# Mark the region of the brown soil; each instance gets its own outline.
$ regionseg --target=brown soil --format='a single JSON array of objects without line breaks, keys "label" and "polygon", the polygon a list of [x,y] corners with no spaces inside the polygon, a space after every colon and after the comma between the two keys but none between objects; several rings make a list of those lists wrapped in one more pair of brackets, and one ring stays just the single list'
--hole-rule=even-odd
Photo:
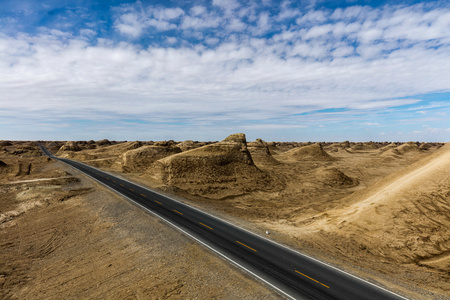
[{"label": "brown soil", "polygon": [[[3,173],[0,178],[0,299],[237,299],[276,299],[280,297],[255,280],[171,227],[60,162],[54,162],[40,156],[21,157],[11,154],[16,146],[11,144],[11,152],[0,154],[0,160],[12,167],[9,172]],[[17,175],[15,171],[19,161],[24,165],[32,165],[30,173]]]},{"label": "brown soil", "polygon": [[[244,135],[237,134],[217,143],[203,145],[189,141],[182,145],[173,141],[150,143],[159,147],[185,147],[182,152],[146,164],[144,160],[130,164],[129,171],[113,167],[121,163],[130,143],[78,143],[82,151],[65,151],[61,155],[80,160],[172,195],[203,209],[260,234],[267,230],[274,239],[372,281],[377,281],[388,288],[415,299],[450,299],[450,245],[448,236],[450,204],[450,148],[436,143],[352,143],[347,141],[342,143],[266,143],[260,140],[247,144]],[[132,151],[143,150],[147,143],[143,143]],[[0,157],[7,165],[10,169],[10,161]],[[132,232],[127,237],[131,237],[136,233]],[[89,149],[93,144],[97,148]]]},{"label": "brown soil", "polygon": [[[169,156],[150,165],[145,173],[137,172],[122,175],[154,188],[184,197],[193,204],[258,233],[268,230],[275,239],[370,280],[375,280],[396,291],[415,299],[446,299],[449,293],[450,271],[448,257],[450,246],[448,241],[450,189],[449,177],[444,163],[449,152],[448,146],[441,149],[442,144],[392,143],[323,143],[319,144],[303,143],[266,143],[258,141],[246,144],[245,137],[233,135],[226,146],[227,139],[219,143]],[[278,189],[266,189],[256,185],[242,193],[242,187],[254,184],[255,174],[266,174],[270,179],[277,178]],[[388,194],[381,201],[367,196],[376,193],[381,185],[395,191]],[[220,163],[216,165],[211,161],[220,161],[225,158],[228,166],[238,163],[231,171],[223,172]],[[412,180],[409,174],[420,166],[426,166],[427,171]],[[215,193],[218,185],[229,194]],[[152,177],[149,173],[160,174]],[[440,163],[431,163],[435,159]]]}]

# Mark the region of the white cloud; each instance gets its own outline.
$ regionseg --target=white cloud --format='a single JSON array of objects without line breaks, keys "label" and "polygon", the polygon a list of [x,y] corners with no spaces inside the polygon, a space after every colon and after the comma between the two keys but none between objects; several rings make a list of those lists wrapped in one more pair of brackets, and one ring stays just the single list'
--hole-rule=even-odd
[{"label": "white cloud", "polygon": [[343,46],[335,49],[332,53],[334,57],[340,57],[352,55],[354,52],[354,48],[350,46]]},{"label": "white cloud", "polygon": [[234,19],[230,19],[226,27],[227,30],[232,31],[239,31],[241,32],[246,29],[247,25],[245,23],[238,19],[232,18]]},{"label": "white cloud", "polygon": [[213,0],[212,3],[214,5],[226,10],[232,10],[236,9],[241,6],[240,5],[237,0]]},{"label": "white cloud", "polygon": [[209,37],[205,39],[205,43],[212,46],[216,45],[220,43],[220,39],[218,38],[209,38]]},{"label": "white cloud", "polygon": [[94,36],[98,34],[94,31],[90,29],[81,29],[80,31],[80,35],[85,36]]},{"label": "white cloud", "polygon": [[286,19],[295,18],[301,15],[301,12],[297,9],[290,7],[290,2],[286,1],[284,1],[281,5],[281,10],[277,16],[276,15],[276,20],[279,21],[285,20]]},{"label": "white cloud", "polygon": [[296,23],[299,24],[304,24],[309,22],[314,23],[318,23],[326,21],[328,13],[324,11],[316,10],[317,11],[311,10],[306,14],[296,20]]},{"label": "white cloud", "polygon": [[381,38],[383,31],[379,29],[374,28],[370,28],[370,29],[363,31],[362,30],[359,34],[359,40],[364,44],[372,43],[374,41]]},{"label": "white cloud", "polygon": [[437,128],[431,127],[426,125],[422,130],[413,130],[411,134],[412,134],[415,140],[419,140],[438,141],[445,141],[445,136],[449,134],[446,132],[450,132],[450,128],[448,129]]},{"label": "white cloud", "polygon": [[[367,7],[357,6],[350,6],[344,9],[338,8],[331,14],[330,18],[332,19],[339,20],[350,21],[356,18],[360,18],[367,19],[367,15],[368,9]],[[373,10],[372,14],[377,12],[377,10]]]},{"label": "white cloud", "polygon": [[197,5],[193,7],[190,10],[191,15],[194,16],[198,16],[204,14],[206,12],[206,8],[203,6]]},{"label": "white cloud", "polygon": [[213,16],[199,17],[185,16],[182,22],[181,27],[181,28],[186,29],[191,29],[200,30],[206,28],[215,28],[219,26],[221,24],[222,20],[221,18]]},{"label": "white cloud", "polygon": [[270,18],[268,13],[266,12],[262,12],[255,18],[256,24],[257,25],[249,27],[251,34],[257,36],[263,35],[269,31],[274,29],[271,18]]},{"label": "white cloud", "polygon": [[304,125],[290,124],[253,124],[249,125],[245,125],[240,128],[247,130],[252,130],[256,129],[263,130],[284,129],[303,128],[307,128],[309,127]]},{"label": "white cloud", "polygon": [[132,37],[136,37],[140,36],[145,26],[140,19],[139,15],[135,13],[127,13],[122,15],[121,15],[115,26],[119,31],[120,33],[131,36]]},{"label": "white cloud", "polygon": [[[126,7],[116,13],[115,28],[122,34],[136,38],[156,29],[164,44],[142,47],[131,42],[118,42],[100,38],[90,44],[85,36],[95,36],[91,29],[81,29],[79,38],[68,32],[44,29],[37,36],[19,34],[12,36],[0,33],[0,88],[4,101],[0,100],[3,111],[56,114],[66,115],[76,111],[88,118],[97,118],[96,113],[139,115],[151,116],[159,121],[187,116],[202,122],[227,122],[231,120],[270,120],[323,109],[342,109],[370,112],[419,103],[421,99],[400,99],[414,95],[450,91],[450,70],[449,10],[445,8],[424,10],[420,6],[373,9],[366,7],[353,7],[332,12],[323,10],[310,11],[298,17],[296,23],[289,27],[279,21],[298,16],[298,11],[283,16],[257,12],[247,8],[246,15],[219,13],[202,6],[195,6],[185,11],[178,8],[165,9],[154,7]],[[243,11],[237,3],[216,1],[215,5]],[[442,104],[424,104],[414,111],[426,111]],[[278,33],[271,38],[263,36],[269,31]],[[188,37],[194,37],[202,43],[190,43]],[[280,124],[278,128],[293,128],[291,124]],[[370,121],[364,125],[375,126],[378,122]],[[166,35],[166,30],[175,30]]]},{"label": "white cloud", "polygon": [[126,6],[119,11],[119,15],[115,21],[115,28],[121,33],[135,38],[140,36],[144,33],[145,29],[151,27],[161,31],[165,31],[174,29],[178,26],[173,22],[181,17],[186,13],[180,8],[156,8],[152,6],[147,7],[147,9],[143,9],[139,2],[134,6]]},{"label": "white cloud", "polygon": [[167,37],[166,40],[168,43],[173,45],[173,44],[177,43],[178,39],[174,37]]},{"label": "white cloud", "polygon": [[150,19],[145,22],[146,27],[147,26],[150,26],[156,28],[156,29],[161,31],[165,31],[169,30],[174,29],[178,26],[174,24],[163,20],[154,19]]},{"label": "white cloud", "polygon": [[172,20],[184,15],[184,11],[180,8],[167,8],[165,9],[151,9],[149,10],[150,14],[152,14],[155,19],[162,20]]}]

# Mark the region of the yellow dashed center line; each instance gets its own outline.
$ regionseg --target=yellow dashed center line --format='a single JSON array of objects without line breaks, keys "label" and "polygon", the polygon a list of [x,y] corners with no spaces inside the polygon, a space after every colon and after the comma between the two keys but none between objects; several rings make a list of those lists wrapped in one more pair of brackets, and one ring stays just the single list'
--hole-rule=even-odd
[{"label": "yellow dashed center line", "polygon": [[205,227],[211,230],[212,230],[214,229],[209,226],[204,224],[205,223],[200,222],[198,223]]},{"label": "yellow dashed center line", "polygon": [[254,250],[252,251],[257,252],[257,250],[246,245],[238,241],[236,241],[237,243],[248,248],[249,249]]},{"label": "yellow dashed center line", "polygon": [[134,191],[133,189],[129,188],[129,190]]},{"label": "yellow dashed center line", "polygon": [[162,203],[158,201],[155,200],[155,202],[162,205]]},{"label": "yellow dashed center line", "polygon": [[294,271],[297,272],[299,274],[300,274],[305,277],[317,283],[318,283],[327,288],[328,288],[330,287],[326,285],[306,275],[296,270]]},{"label": "yellow dashed center line", "polygon": [[173,211],[174,211],[179,214],[182,215],[184,214],[174,209]]},{"label": "yellow dashed center line", "polygon": [[147,197],[147,196],[143,194],[139,194],[142,195],[140,196]]},{"label": "yellow dashed center line", "polygon": [[123,184],[119,184],[123,187],[125,186]]}]

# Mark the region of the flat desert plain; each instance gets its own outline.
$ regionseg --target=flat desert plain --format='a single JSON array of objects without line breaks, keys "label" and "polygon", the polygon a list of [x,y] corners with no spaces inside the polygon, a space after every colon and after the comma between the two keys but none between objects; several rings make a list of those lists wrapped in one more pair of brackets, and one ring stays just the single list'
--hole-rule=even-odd
[{"label": "flat desert plain", "polygon": [[[39,142],[56,155],[80,161],[157,190],[214,214],[261,235],[268,233],[270,238],[413,299],[450,299],[450,144],[410,142],[406,143],[372,142],[361,143],[345,142],[331,143],[246,141],[245,134],[233,134],[219,142],[173,141],[65,141]],[[42,155],[34,142],[0,141],[0,287],[0,297],[10,299],[110,298],[115,299],[277,299],[279,295],[186,237],[70,167]]]}]

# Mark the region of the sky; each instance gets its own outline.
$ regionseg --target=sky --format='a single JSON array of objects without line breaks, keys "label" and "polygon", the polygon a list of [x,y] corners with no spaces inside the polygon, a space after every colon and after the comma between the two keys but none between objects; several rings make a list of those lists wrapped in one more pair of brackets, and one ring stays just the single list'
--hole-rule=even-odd
[{"label": "sky", "polygon": [[450,1],[436,1],[306,0],[302,1],[248,0],[101,1],[97,0],[0,0],[0,140],[97,140],[106,138],[112,140],[221,140],[232,133],[243,132],[249,141],[258,138],[268,141],[450,141]]}]

